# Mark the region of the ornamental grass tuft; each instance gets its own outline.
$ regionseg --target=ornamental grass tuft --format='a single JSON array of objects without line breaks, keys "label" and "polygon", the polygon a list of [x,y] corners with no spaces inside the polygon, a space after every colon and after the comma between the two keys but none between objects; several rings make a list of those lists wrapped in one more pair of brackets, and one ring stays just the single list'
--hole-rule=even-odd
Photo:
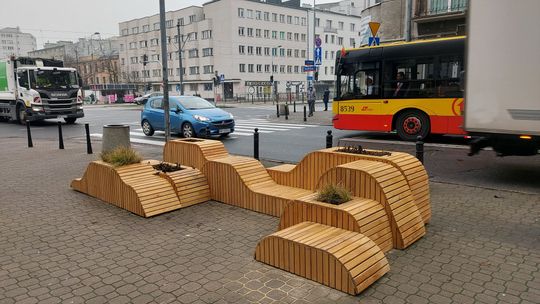
[{"label": "ornamental grass tuft", "polygon": [[319,201],[337,205],[347,202],[351,200],[352,194],[345,188],[339,185],[329,184],[325,186],[317,192],[317,200]]},{"label": "ornamental grass tuft", "polygon": [[122,146],[116,148],[111,151],[105,153],[101,153],[100,156],[103,161],[112,165],[115,167],[118,167],[137,163],[141,162],[142,158],[136,151],[131,148]]}]

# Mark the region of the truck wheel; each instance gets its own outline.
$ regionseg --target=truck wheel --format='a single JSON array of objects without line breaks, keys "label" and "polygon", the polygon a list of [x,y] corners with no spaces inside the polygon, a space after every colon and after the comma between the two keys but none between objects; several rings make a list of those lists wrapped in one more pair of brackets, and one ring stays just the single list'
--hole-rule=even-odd
[{"label": "truck wheel", "polygon": [[72,117],[66,117],[68,118],[64,118],[64,119],[67,125],[68,124],[74,124],[77,119],[78,118]]},{"label": "truck wheel", "polygon": [[17,122],[22,125],[25,125],[26,123],[27,118],[26,107],[22,104],[18,104],[16,108],[16,114]]},{"label": "truck wheel", "polygon": [[402,140],[411,141],[415,141],[419,135],[424,139],[429,135],[430,131],[430,123],[429,119],[426,114],[420,111],[414,110],[409,110],[400,114],[397,119],[396,124],[396,129],[399,136]]}]

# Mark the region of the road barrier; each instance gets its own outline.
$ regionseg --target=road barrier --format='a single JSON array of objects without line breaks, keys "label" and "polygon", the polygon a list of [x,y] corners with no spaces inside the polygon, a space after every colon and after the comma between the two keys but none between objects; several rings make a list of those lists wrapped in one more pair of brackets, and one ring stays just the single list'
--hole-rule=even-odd
[{"label": "road barrier", "polygon": [[64,149],[64,145],[62,129],[62,125],[60,121],[57,122],[58,128],[59,145],[59,149],[63,150]]},{"label": "road barrier", "polygon": [[424,161],[424,143],[421,136],[419,136],[417,137],[416,146],[416,157],[423,165]]},{"label": "road barrier", "polygon": [[28,147],[31,148],[33,147],[32,137],[31,134],[30,125],[30,121],[28,120],[26,120],[27,135],[28,143]]},{"label": "road barrier", "polygon": [[259,135],[258,128],[255,128],[254,131],[254,158],[258,160],[259,160]]}]

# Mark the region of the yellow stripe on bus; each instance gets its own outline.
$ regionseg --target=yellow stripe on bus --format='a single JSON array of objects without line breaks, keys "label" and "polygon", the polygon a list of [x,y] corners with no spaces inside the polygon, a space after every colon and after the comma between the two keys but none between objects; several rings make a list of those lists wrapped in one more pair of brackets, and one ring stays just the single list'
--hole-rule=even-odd
[{"label": "yellow stripe on bus", "polygon": [[374,99],[337,101],[333,102],[333,113],[344,115],[350,114],[361,115],[393,115],[403,109],[410,108],[420,109],[430,116],[432,115],[441,116],[460,116],[464,98],[439,98],[427,99]]}]

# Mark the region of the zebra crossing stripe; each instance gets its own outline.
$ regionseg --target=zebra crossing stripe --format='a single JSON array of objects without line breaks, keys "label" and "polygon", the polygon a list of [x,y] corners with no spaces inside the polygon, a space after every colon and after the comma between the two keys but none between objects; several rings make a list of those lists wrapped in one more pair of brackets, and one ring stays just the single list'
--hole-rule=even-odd
[{"label": "zebra crossing stripe", "polygon": [[[152,140],[136,138],[130,136],[130,142],[135,143],[147,144],[151,145],[164,146],[166,142],[157,140]],[[93,137],[103,138],[103,135],[98,133],[94,133],[90,135]]]}]

